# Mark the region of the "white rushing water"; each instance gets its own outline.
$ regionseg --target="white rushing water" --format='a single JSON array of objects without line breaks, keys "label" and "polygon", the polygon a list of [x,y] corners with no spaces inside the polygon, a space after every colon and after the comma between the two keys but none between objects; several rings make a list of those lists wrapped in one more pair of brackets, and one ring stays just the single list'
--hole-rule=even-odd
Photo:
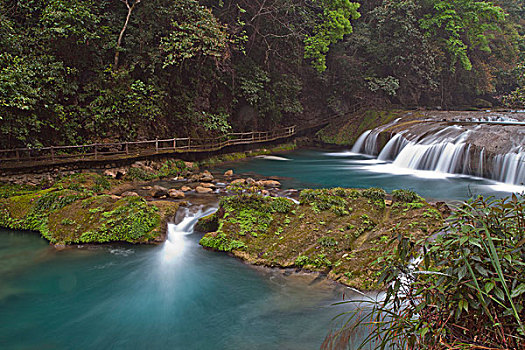
[{"label": "white rushing water", "polygon": [[421,136],[409,135],[407,130],[396,134],[380,149],[378,138],[384,127],[364,132],[353,147],[352,152],[375,156],[381,161],[390,162],[392,166],[402,169],[407,169],[428,171],[440,174],[461,174],[491,179],[507,185],[514,186],[519,190],[525,183],[525,147],[519,144],[515,145],[511,150],[503,154],[488,154],[484,148],[479,149],[468,143],[467,139],[476,133],[477,128],[469,129],[454,125],[432,130]]},{"label": "white rushing water", "polygon": [[161,256],[163,263],[172,263],[182,256],[186,248],[188,238],[186,237],[194,232],[194,227],[198,220],[201,218],[211,214],[217,210],[216,208],[210,208],[204,211],[200,208],[195,211],[186,208],[180,212],[184,215],[182,219],[178,224],[170,223],[168,225],[168,237],[164,244]]}]

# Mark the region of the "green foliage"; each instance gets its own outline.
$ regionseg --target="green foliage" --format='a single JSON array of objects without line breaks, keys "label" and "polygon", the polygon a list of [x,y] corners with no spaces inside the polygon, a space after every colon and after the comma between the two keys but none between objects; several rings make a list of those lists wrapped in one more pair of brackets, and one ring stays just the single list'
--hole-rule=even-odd
[{"label": "green foliage", "polygon": [[[257,194],[240,194],[235,196],[223,197],[220,202],[220,207],[223,208],[228,215],[225,218],[229,224],[238,225],[239,228],[238,233],[243,236],[248,233],[255,237],[259,234],[263,234],[267,232],[273,220],[273,213],[288,213],[294,207],[294,203],[290,200],[285,198],[275,198],[267,197]],[[221,231],[221,226],[219,225],[218,231]]]},{"label": "green foliage", "polygon": [[286,198],[278,197],[272,200],[270,204],[271,210],[272,212],[285,213],[289,213],[292,208],[294,207],[294,203],[290,200]]},{"label": "green foliage", "polygon": [[362,193],[361,193],[363,197],[368,198],[374,200],[384,200],[386,193],[383,189],[379,188],[370,188],[363,190]]},{"label": "green foliage", "polygon": [[395,201],[406,202],[404,203],[421,202],[424,200],[418,194],[411,190],[401,189],[397,190],[392,191],[392,195]]},{"label": "green foliage", "polygon": [[224,233],[220,233],[215,236],[204,236],[198,243],[204,247],[214,249],[220,251],[229,252],[233,250],[241,250],[247,246],[242,242],[237,240],[229,240]]},{"label": "green foliage", "polygon": [[307,256],[301,255],[296,258],[295,263],[296,266],[301,267],[312,264],[311,260]]},{"label": "green foliage", "polygon": [[326,55],[329,50],[329,46],[343,39],[344,35],[352,33],[353,29],[350,20],[359,18],[360,14],[358,11],[360,4],[355,2],[351,2],[348,0],[316,0],[322,12],[319,16],[318,23],[315,28],[312,35],[308,35],[305,39],[305,58],[312,60],[313,67],[320,72],[326,71]]},{"label": "green foliage", "polygon": [[173,20],[171,24],[172,30],[169,35],[163,38],[160,46],[165,56],[163,66],[180,65],[185,61],[197,57],[212,57],[218,60],[226,54],[229,38],[224,25],[220,24],[210,10],[203,6],[199,5],[198,1],[190,0],[176,1],[175,11],[178,13],[177,19]]},{"label": "green foliage", "polygon": [[7,198],[31,193],[39,189],[33,186],[25,185],[18,185],[2,183],[1,185],[0,183],[0,198]]},{"label": "green foliage", "polygon": [[421,27],[427,31],[427,35],[432,35],[440,38],[442,44],[450,57],[450,67],[454,71],[457,62],[466,70],[472,70],[472,63],[469,57],[469,50],[477,48],[483,51],[491,52],[489,41],[490,37],[488,33],[501,30],[501,25],[505,19],[505,12],[499,7],[490,2],[463,0],[434,0],[430,2],[433,7],[433,11],[425,15],[421,22]]},{"label": "green foliage", "polygon": [[338,243],[335,238],[331,237],[323,237],[319,239],[318,240],[317,242],[322,246],[326,248],[329,248],[334,247],[338,245]]},{"label": "green foliage", "polygon": [[141,168],[132,168],[134,167],[130,168],[126,174],[126,178],[130,180],[137,180],[148,181],[157,178],[157,174],[148,171]]},{"label": "green foliage", "polygon": [[517,77],[518,75],[517,84],[517,88],[508,95],[504,97],[504,102],[507,106],[515,108],[520,108],[525,107],[525,62],[523,62],[518,65],[517,69]]},{"label": "green foliage", "polygon": [[[413,243],[406,237],[398,236],[395,253],[384,258],[386,263],[378,281],[381,285],[388,286],[385,301],[370,301],[371,313],[356,321],[356,325],[370,322],[374,323],[371,340],[381,333],[380,344],[401,348],[412,347],[437,348],[445,342],[455,349],[480,345],[490,348],[509,348],[516,349],[525,347],[524,309],[525,297],[525,196],[513,195],[509,198],[494,200],[481,197],[469,200],[459,207],[449,219],[444,229],[447,234],[438,236],[434,241]],[[421,255],[421,266],[410,266],[408,260]],[[390,317],[384,317],[386,311]]]},{"label": "green foliage", "polygon": [[154,207],[150,207],[145,200],[139,197],[127,197],[117,201],[115,210],[107,211],[102,214],[99,226],[96,230],[84,232],[80,237],[76,243],[104,243],[113,241],[134,243],[147,241],[155,237],[152,232],[160,223],[160,217]]}]

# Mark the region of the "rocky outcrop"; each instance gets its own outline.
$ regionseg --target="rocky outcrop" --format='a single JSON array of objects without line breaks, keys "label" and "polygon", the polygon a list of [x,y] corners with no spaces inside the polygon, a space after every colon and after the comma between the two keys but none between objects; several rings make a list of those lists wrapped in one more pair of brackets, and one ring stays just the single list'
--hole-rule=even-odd
[{"label": "rocky outcrop", "polygon": [[376,274],[380,267],[377,263],[378,258],[393,248],[393,239],[400,234],[414,241],[430,236],[439,230],[447,213],[443,207],[431,205],[410,191],[401,190],[388,197],[382,189],[362,190],[337,188],[320,190],[305,190],[301,192],[299,205],[286,198],[274,198],[253,194],[245,194],[229,197],[221,201],[221,206],[215,214],[202,220],[197,227],[201,230],[210,231],[199,241],[204,247],[229,253],[252,264],[274,267],[294,267],[326,273],[330,279],[364,290],[370,289],[374,285]]}]

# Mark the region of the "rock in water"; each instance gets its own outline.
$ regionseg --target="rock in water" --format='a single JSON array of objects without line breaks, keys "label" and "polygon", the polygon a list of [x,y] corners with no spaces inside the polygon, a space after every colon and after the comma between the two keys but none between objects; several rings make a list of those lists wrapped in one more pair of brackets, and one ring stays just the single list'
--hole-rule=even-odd
[{"label": "rock in water", "polygon": [[170,189],[169,192],[169,196],[170,198],[179,199],[185,198],[185,195],[183,191],[175,189]]},{"label": "rock in water", "polygon": [[195,189],[196,192],[200,194],[205,194],[214,192],[212,191],[214,190],[210,188],[206,188],[201,186],[197,186]]},{"label": "rock in water", "polygon": [[201,175],[199,180],[202,182],[209,182],[213,181],[214,177],[213,176],[210,172],[206,170]]},{"label": "rock in water", "polygon": [[227,170],[224,174],[224,176],[230,177],[233,176],[233,170],[229,169],[231,170]]},{"label": "rock in water", "polygon": [[155,198],[159,198],[163,196],[167,196],[168,194],[168,189],[164,187],[156,185],[155,185],[151,191],[150,190],[150,195]]},{"label": "rock in water", "polygon": [[191,191],[192,189],[191,187],[187,186],[182,186],[181,189],[181,191],[186,192]]},{"label": "rock in water", "polygon": [[216,187],[215,184],[211,183],[200,183],[200,187],[209,188],[214,188]]},{"label": "rock in water", "polygon": [[234,185],[243,185],[247,182],[246,181],[245,179],[238,179],[234,180],[229,184]]},{"label": "rock in water", "polygon": [[279,181],[273,180],[262,180],[258,182],[265,187],[276,188],[281,186],[281,184]]}]

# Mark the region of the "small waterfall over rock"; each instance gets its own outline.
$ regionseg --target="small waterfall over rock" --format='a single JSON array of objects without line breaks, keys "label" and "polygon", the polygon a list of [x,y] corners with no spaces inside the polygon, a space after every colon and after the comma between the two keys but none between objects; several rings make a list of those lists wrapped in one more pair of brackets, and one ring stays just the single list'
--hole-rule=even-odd
[{"label": "small waterfall over rock", "polygon": [[[432,171],[441,173],[462,174],[486,178],[513,185],[523,185],[525,181],[525,128],[515,124],[517,119],[492,116],[484,120],[463,120],[450,122],[442,120],[427,120],[407,122],[396,124],[399,120],[382,127],[364,132],[359,138],[353,148],[353,152],[374,156],[383,161],[391,161],[394,166],[412,169]],[[512,126],[490,124],[495,121],[500,122],[515,122]]]},{"label": "small waterfall over rock", "polygon": [[216,208],[210,208],[203,211],[201,207],[193,211],[189,208],[184,208],[184,210],[179,211],[182,216],[182,220],[177,224],[172,223],[168,224],[168,236],[163,248],[162,257],[163,262],[171,262],[175,260],[184,253],[187,239],[186,236],[192,234],[194,231],[194,227],[198,220],[201,218],[211,214],[217,210]]}]

